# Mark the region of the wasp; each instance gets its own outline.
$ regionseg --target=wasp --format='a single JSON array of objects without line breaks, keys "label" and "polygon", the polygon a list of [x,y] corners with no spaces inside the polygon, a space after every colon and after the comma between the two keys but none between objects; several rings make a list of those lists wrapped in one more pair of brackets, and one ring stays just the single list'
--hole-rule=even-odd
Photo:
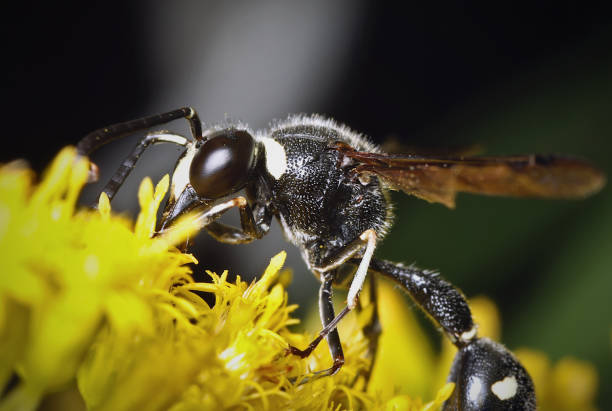
[{"label": "wasp", "polygon": [[[116,124],[91,132],[78,143],[78,152],[85,156],[115,139],[182,118],[189,122],[191,138],[164,131],[148,133],[121,165],[104,189],[109,199],[113,198],[146,148],[156,143],[171,143],[184,147],[173,173],[170,192],[158,230],[167,229],[180,216],[188,212],[196,212],[203,229],[218,241],[233,244],[247,243],[261,238],[269,231],[273,217],[278,221],[288,241],[298,247],[308,268],[320,280],[319,305],[322,328],[316,339],[305,348],[288,347],[288,353],[306,358],[324,337],[328,341],[333,364],[330,368],[312,373],[319,378],[340,371],[345,360],[336,325],[346,314],[358,306],[359,295],[368,276],[382,275],[397,283],[427,315],[433,319],[458,350],[447,379],[457,384],[453,394],[445,404],[445,409],[477,410],[488,409],[536,409],[533,381],[515,356],[501,344],[479,336],[466,299],[460,291],[435,272],[378,259],[374,255],[377,246],[391,228],[393,215],[388,190],[399,190],[428,201],[454,207],[456,194],[460,192],[518,197],[581,198],[595,193],[605,185],[605,175],[584,160],[564,156],[530,155],[488,157],[439,157],[385,153],[361,134],[322,116],[296,115],[272,124],[268,130],[254,132],[245,125],[215,126],[204,130],[195,109],[187,107],[162,114]],[[332,285],[349,284],[346,306],[336,315],[332,301]],[[238,209],[241,227],[230,226],[216,220],[231,209]],[[374,352],[380,328],[375,314],[367,328]],[[92,167],[91,176],[95,180],[97,170]]]}]

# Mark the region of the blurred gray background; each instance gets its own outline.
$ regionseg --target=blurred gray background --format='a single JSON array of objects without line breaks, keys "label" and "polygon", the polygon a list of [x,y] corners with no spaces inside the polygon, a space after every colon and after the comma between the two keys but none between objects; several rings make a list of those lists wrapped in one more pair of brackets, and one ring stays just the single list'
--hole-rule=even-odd
[{"label": "blurred gray background", "polygon": [[[3,121],[6,145],[0,161],[23,157],[39,171],[63,145],[76,143],[86,132],[113,123],[188,105],[195,107],[206,125],[230,119],[243,120],[256,129],[291,113],[321,113],[336,119],[382,143],[393,136],[406,145],[426,148],[483,146],[488,154],[567,153],[588,157],[611,176],[612,94],[612,15],[602,6],[579,6],[557,3],[531,5],[418,5],[403,9],[365,1],[242,1],[194,1],[81,4],[77,7],[53,4],[12,4],[4,14]],[[503,199],[460,195],[456,211],[394,193],[398,223],[378,252],[378,256],[438,269],[469,296],[487,294],[499,304],[503,321],[503,340],[509,347],[528,346],[546,351],[554,359],[570,354],[596,363],[600,376],[600,406],[612,407],[611,379],[612,285],[612,190],[606,188],[597,196],[581,202]],[[293,247],[284,241],[276,223],[268,236],[254,244],[236,247],[219,244],[200,234],[195,251],[202,268],[231,272],[249,278],[262,272],[271,256],[284,249],[295,275],[290,298],[305,310],[314,304],[318,286]],[[146,174],[157,181],[174,166],[179,150],[159,145],[146,153],[134,174],[114,202],[114,209],[134,215],[137,184]],[[137,141],[138,135],[101,149],[95,156],[105,180]],[[92,201],[101,186],[87,188],[82,202]],[[166,128],[187,134],[187,126],[179,121]]]}]

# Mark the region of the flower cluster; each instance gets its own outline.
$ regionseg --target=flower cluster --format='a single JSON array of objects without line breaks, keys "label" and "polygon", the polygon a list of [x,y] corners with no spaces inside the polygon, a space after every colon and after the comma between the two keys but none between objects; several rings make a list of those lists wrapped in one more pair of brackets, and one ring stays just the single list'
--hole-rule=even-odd
[{"label": "flower cluster", "polygon": [[[384,329],[369,385],[364,378],[371,365],[367,339],[360,330],[372,309],[350,314],[339,327],[347,361],[341,371],[332,377],[304,379],[310,372],[324,369],[332,365],[325,341],[306,360],[287,354],[288,344],[304,348],[315,334],[291,332],[290,326],[299,321],[291,316],[296,307],[288,304],[286,289],[291,273],[282,270],[285,254],[276,255],[258,282],[227,281],[228,274],[207,272],[211,282],[195,283],[190,273],[194,257],[176,248],[198,230],[193,217],[187,215],[170,229],[154,236],[158,210],[169,186],[167,175],[155,186],[145,178],[138,193],[141,211],[135,224],[111,211],[107,196],[101,195],[97,210],[77,209],[77,199],[87,178],[89,163],[69,147],[61,152],[39,184],[24,163],[14,162],[0,167],[0,243],[2,271],[0,278],[0,386],[5,393],[0,399],[0,409],[35,409],[47,394],[64,389],[75,381],[86,408],[95,410],[168,409],[175,411],[210,409],[345,409],[436,410],[452,392],[453,384],[443,383],[453,354],[448,347],[441,357],[433,352],[401,296],[385,284],[381,289],[381,318]],[[591,378],[573,400],[580,404],[591,404],[596,380],[586,364],[561,363],[551,370],[533,351],[522,355],[535,380],[539,395],[551,404],[559,398],[555,392],[571,382],[571,371],[579,368]],[[214,304],[208,304],[202,294],[214,296]],[[476,312],[494,312],[494,308],[479,309],[476,302]],[[434,398],[426,403],[419,398]]]}]

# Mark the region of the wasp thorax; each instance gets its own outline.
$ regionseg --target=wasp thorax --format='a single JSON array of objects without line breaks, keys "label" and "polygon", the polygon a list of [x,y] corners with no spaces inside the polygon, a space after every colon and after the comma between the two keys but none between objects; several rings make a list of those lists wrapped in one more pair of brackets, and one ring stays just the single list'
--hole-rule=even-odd
[{"label": "wasp thorax", "polygon": [[245,130],[226,129],[217,133],[200,147],[194,157],[190,167],[190,182],[195,191],[204,198],[213,199],[219,198],[241,189],[245,186],[249,176],[255,165],[255,142],[252,136]]}]

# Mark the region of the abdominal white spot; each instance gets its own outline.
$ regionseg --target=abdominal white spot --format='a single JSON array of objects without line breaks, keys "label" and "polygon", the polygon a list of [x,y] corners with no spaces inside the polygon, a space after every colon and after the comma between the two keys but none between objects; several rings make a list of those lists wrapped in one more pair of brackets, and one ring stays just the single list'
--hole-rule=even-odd
[{"label": "abdominal white spot", "polygon": [[470,401],[475,402],[477,401],[480,395],[480,393],[482,389],[482,383],[480,379],[476,377],[472,377],[470,380],[470,383],[468,391],[468,396]]},{"label": "abdominal white spot", "polygon": [[506,400],[512,398],[517,393],[518,384],[514,376],[509,376],[501,380],[494,383],[491,387],[491,391],[501,400]]},{"label": "abdominal white spot", "polygon": [[267,171],[276,179],[279,179],[285,172],[287,168],[287,159],[285,151],[281,144],[270,138],[265,137],[260,140],[264,145],[266,152],[265,158]]},{"label": "abdominal white spot", "polygon": [[460,335],[460,339],[464,342],[468,342],[472,340],[476,335],[477,331],[477,326],[475,326],[471,329],[465,332]]}]

